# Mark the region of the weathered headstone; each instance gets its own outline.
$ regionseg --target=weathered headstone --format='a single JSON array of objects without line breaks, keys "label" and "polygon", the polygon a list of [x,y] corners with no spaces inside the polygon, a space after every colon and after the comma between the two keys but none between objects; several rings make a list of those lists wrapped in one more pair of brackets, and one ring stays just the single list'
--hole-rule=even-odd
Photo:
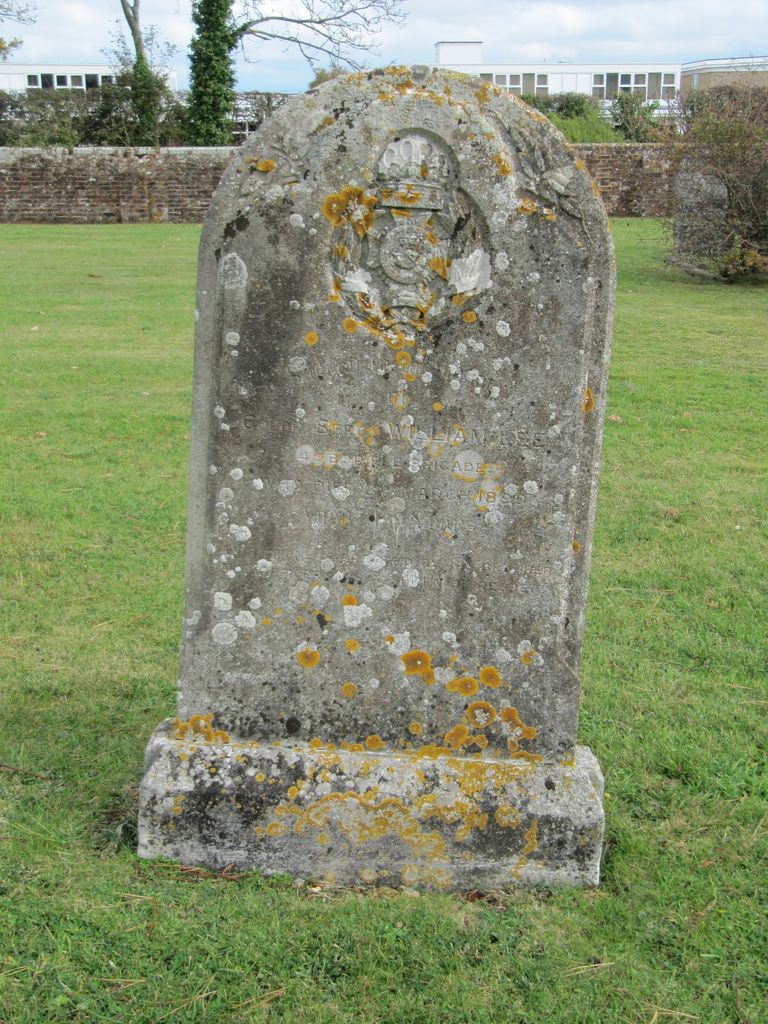
[{"label": "weathered headstone", "polygon": [[229,864],[344,883],[425,884],[454,888],[597,881],[603,824],[601,772],[590,750],[576,745],[581,648],[613,301],[613,255],[604,212],[588,177],[546,119],[491,86],[461,76],[402,68],[349,76],[289,102],[257,132],[227,170],[207,220],[200,255],[185,627],[176,720],[162,724],[149,744],[141,795],[140,854],[217,867]]}]

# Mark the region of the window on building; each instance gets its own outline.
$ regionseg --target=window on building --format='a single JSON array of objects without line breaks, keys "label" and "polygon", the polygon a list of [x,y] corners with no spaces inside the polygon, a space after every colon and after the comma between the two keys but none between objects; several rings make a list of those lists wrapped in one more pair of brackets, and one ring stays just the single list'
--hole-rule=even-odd
[{"label": "window on building", "polygon": [[83,88],[83,75],[71,75],[70,78],[70,84],[72,88]]},{"label": "window on building", "polygon": [[56,74],[56,88],[67,88],[68,82],[67,75],[60,75]]},{"label": "window on building", "polygon": [[522,94],[521,75],[519,74],[509,74],[509,91],[513,94],[518,96]]},{"label": "window on building", "polygon": [[548,96],[548,76],[545,74],[536,74],[536,91],[535,93],[537,97],[544,97]]},{"label": "window on building", "polygon": [[676,90],[675,73],[663,73],[662,94],[662,99],[674,99]]},{"label": "window on building", "polygon": [[632,77],[631,73],[620,73],[619,80],[619,93],[631,93],[632,89]]},{"label": "window on building", "polygon": [[633,94],[642,96],[643,100],[646,98],[647,84],[647,77],[645,73],[635,73],[633,79],[633,83],[632,90]]},{"label": "window on building", "polygon": [[531,73],[525,73],[522,77],[522,91],[524,95],[533,95],[535,92],[535,75]]},{"label": "window on building", "polygon": [[109,84],[113,84],[113,75],[101,75],[101,85]]},{"label": "window on building", "polygon": [[662,74],[658,72],[653,73],[649,73],[648,78],[647,98],[650,100],[657,100],[661,98],[661,86]]},{"label": "window on building", "polygon": [[35,74],[27,75],[27,88],[38,88],[40,84],[39,81],[39,76]]},{"label": "window on building", "polygon": [[493,76],[489,73],[481,73],[479,76],[481,80],[489,82],[493,82]]},{"label": "window on building", "polygon": [[54,78],[53,74],[44,73],[40,75],[41,85],[42,89],[54,89]]},{"label": "window on building", "polygon": [[606,73],[606,99],[612,99],[618,94],[619,78],[618,73]]},{"label": "window on building", "polygon": [[494,79],[495,85],[506,86],[507,82],[507,74],[495,74]]},{"label": "window on building", "polygon": [[605,99],[605,73],[595,73],[592,78],[592,95],[594,99],[601,100]]},{"label": "window on building", "polygon": [[85,74],[85,88],[90,89],[97,88],[99,84],[99,76],[96,74]]}]

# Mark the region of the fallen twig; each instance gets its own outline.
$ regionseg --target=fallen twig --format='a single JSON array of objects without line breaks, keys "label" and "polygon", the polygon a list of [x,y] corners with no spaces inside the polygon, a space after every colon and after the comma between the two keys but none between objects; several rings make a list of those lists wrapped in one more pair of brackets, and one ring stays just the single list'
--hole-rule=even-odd
[{"label": "fallen twig", "polygon": [[599,962],[581,965],[568,969],[563,972],[563,976],[574,976],[608,967],[613,966],[615,962],[607,962]]}]

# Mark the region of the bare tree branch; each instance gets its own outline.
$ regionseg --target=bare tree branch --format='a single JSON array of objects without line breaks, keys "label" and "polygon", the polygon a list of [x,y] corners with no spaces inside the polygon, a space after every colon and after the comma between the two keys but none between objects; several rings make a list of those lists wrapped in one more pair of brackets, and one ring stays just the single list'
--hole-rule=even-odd
[{"label": "bare tree branch", "polygon": [[0,21],[12,21],[20,23],[29,24],[33,23],[36,19],[38,8],[36,4],[27,0],[0,0]]},{"label": "bare tree branch", "polygon": [[320,59],[326,57],[334,64],[344,64],[353,68],[360,67],[360,55],[369,52],[373,45],[373,36],[385,23],[400,24],[404,19],[401,0],[297,0],[284,15],[274,13],[264,0],[240,0],[233,14],[235,37],[242,42],[248,37],[262,41],[273,40],[296,46],[311,66],[315,66]]}]

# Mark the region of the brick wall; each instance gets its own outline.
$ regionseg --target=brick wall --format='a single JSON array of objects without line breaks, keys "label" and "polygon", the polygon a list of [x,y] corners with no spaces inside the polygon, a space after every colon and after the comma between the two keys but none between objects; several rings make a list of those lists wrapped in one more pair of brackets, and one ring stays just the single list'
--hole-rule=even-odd
[{"label": "brick wall", "polygon": [[601,195],[609,215],[621,217],[658,217],[671,215],[672,177],[669,158],[665,155],[664,147],[652,144],[618,144],[579,144],[572,147],[578,157],[582,159],[600,188]]},{"label": "brick wall", "polygon": [[[220,178],[235,148],[122,149],[102,148],[0,149],[0,223],[74,223],[201,222]],[[668,216],[671,190],[668,164],[659,146],[635,144],[591,144],[572,147],[598,183],[610,216]]]},{"label": "brick wall", "polygon": [[62,148],[38,149],[0,149],[0,222],[64,223],[201,222],[225,167],[235,148],[132,149],[84,147],[72,151]]}]

